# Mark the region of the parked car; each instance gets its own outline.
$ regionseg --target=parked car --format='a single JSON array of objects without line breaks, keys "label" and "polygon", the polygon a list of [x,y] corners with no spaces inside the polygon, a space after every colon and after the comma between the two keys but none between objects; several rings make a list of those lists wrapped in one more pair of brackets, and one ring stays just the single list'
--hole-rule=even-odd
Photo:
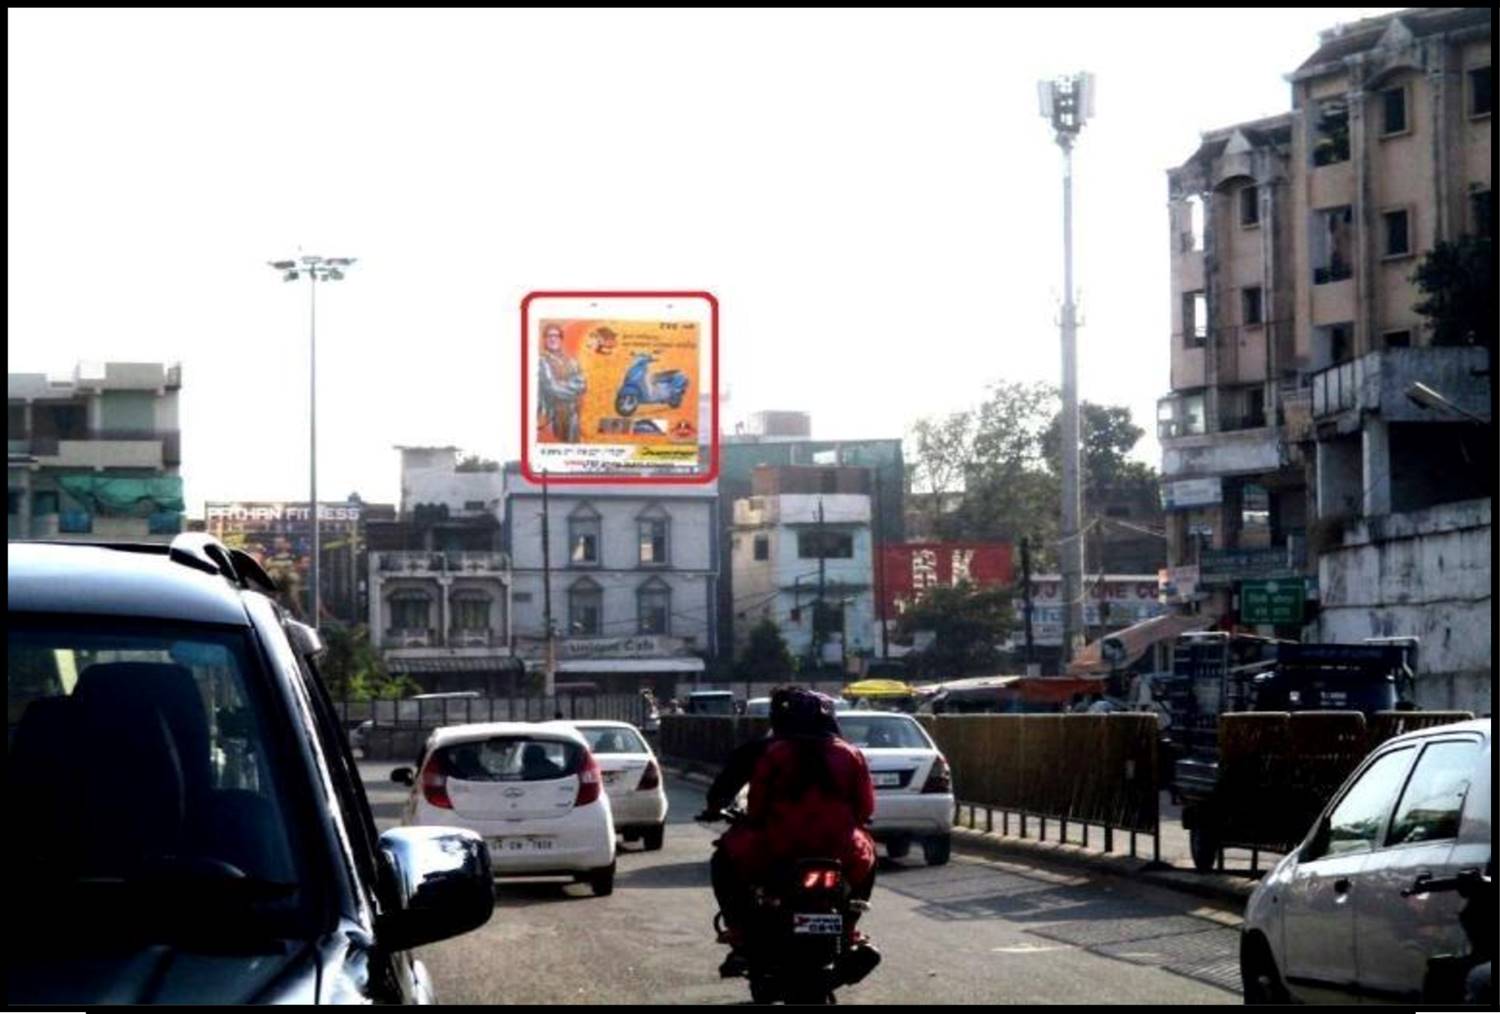
[{"label": "parked car", "polygon": [[1240,964],[1246,1002],[1383,1000],[1401,1002],[1420,1001],[1429,960],[1468,949],[1459,916],[1464,901],[1456,892],[1424,892],[1425,883],[1487,868],[1492,860],[1491,785],[1492,720],[1477,720],[1428,728],[1391,739],[1372,752],[1332,799],[1305,839],[1262,880],[1248,902],[1241,938]]},{"label": "parked car", "polygon": [[403,823],[409,826],[442,823],[467,828],[485,839],[494,876],[563,876],[588,883],[596,896],[612,894],[616,867],[615,826],[599,763],[581,733],[565,722],[508,722],[480,723],[439,728],[430,735],[415,768],[396,768],[391,781],[410,787]]},{"label": "parked car", "polygon": [[479,927],[491,917],[493,897],[488,855],[478,835],[453,827],[405,828],[378,834],[345,734],[316,670],[317,634],[289,618],[265,593],[273,585],[254,560],[201,534],[186,534],[163,546],[10,543],[8,550],[8,787],[22,822],[12,824],[7,918],[22,931],[7,948],[7,999],[10,1004],[414,1002],[434,1000],[431,980],[412,949]]},{"label": "parked car", "polygon": [[637,728],[625,722],[598,720],[570,722],[581,733],[599,763],[617,834],[627,842],[642,841],[645,851],[656,851],[663,847],[668,809],[660,765],[654,753]]},{"label": "parked car", "polygon": [[770,714],[770,697],[759,697],[750,699],[746,702],[744,714],[748,717],[756,717],[767,718]]}]

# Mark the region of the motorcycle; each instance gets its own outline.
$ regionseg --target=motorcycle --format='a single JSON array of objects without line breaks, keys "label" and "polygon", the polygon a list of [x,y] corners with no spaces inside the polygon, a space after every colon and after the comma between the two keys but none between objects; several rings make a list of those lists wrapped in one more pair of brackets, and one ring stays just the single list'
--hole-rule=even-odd
[{"label": "motorcycle", "polygon": [[622,416],[632,415],[641,405],[654,404],[666,404],[675,409],[680,406],[685,396],[689,380],[678,370],[664,370],[648,377],[648,365],[657,360],[653,355],[642,353],[635,356],[617,391],[615,402],[616,413]]},{"label": "motorcycle", "polygon": [[[753,1003],[836,1004],[835,989],[861,981],[880,962],[879,952],[851,934],[851,917],[870,908],[868,902],[852,897],[839,860],[827,858],[804,858],[772,870],[766,881],[753,887],[743,950],[746,960],[742,975],[748,979]],[[726,820],[732,826],[746,819],[744,813],[734,806],[717,813],[700,814],[698,820]],[[713,923],[721,941],[727,939],[721,912]]]},{"label": "motorcycle", "polygon": [[1492,976],[1495,944],[1496,895],[1492,863],[1485,871],[1465,870],[1452,877],[1440,878],[1421,877],[1412,887],[1402,892],[1402,897],[1452,891],[1457,892],[1466,903],[1458,918],[1470,943],[1470,953],[1465,955],[1441,955],[1430,958],[1423,986],[1423,999],[1434,1004],[1477,1004],[1494,1008],[1496,997]]}]

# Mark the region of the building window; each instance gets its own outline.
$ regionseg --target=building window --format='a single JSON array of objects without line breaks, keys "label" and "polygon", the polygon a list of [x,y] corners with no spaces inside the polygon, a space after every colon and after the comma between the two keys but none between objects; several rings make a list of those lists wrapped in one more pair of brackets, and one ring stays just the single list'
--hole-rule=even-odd
[{"label": "building window", "polygon": [[25,491],[12,489],[8,491],[8,512],[10,516],[18,516],[21,512],[21,508],[24,501]]},{"label": "building window", "polygon": [[757,535],[754,539],[754,559],[757,561],[767,561],[769,558],[769,538],[765,535]]},{"label": "building window", "polygon": [[1411,330],[1397,330],[1386,332],[1383,336],[1384,347],[1388,349],[1407,348],[1411,346]]},{"label": "building window", "polygon": [[463,508],[467,511],[472,511],[481,512],[485,510],[486,506],[484,501],[480,500],[478,501],[466,501]]},{"label": "building window", "polygon": [[1494,238],[1494,215],[1491,189],[1471,192],[1469,199],[1471,222],[1470,230],[1473,235],[1486,238]]},{"label": "building window", "polygon": [[571,513],[568,520],[569,534],[569,565],[576,567],[598,566],[601,558],[600,535],[601,531],[600,516],[590,505],[582,504]]},{"label": "building window", "polygon": [[584,579],[575,583],[568,591],[569,607],[569,636],[599,636],[603,629],[602,600],[602,588],[592,580]]},{"label": "building window", "polygon": [[1208,331],[1208,313],[1206,293],[1201,291],[1183,293],[1183,331],[1185,347],[1192,348],[1202,347],[1206,344]]},{"label": "building window", "polygon": [[429,618],[431,602],[426,596],[410,594],[394,597],[390,600],[391,616],[391,626],[393,630],[414,631],[425,631],[429,629]]},{"label": "building window", "polygon": [[637,593],[638,601],[638,633],[643,634],[668,635],[670,631],[671,597],[671,589],[666,583],[659,580],[654,580],[642,586]]},{"label": "building window", "polygon": [[1258,226],[1260,220],[1259,209],[1259,190],[1257,186],[1251,185],[1243,188],[1240,192],[1240,224],[1244,227]]},{"label": "building window", "polygon": [[1337,324],[1314,326],[1313,331],[1313,351],[1314,369],[1320,369],[1349,360],[1353,353],[1353,323],[1346,322]]},{"label": "building window", "polygon": [[8,406],[8,440],[24,440],[31,436],[26,430],[26,415],[24,402],[11,402]]},{"label": "building window", "polygon": [[1409,221],[1410,217],[1409,211],[1403,209],[1382,213],[1384,231],[1384,256],[1389,258],[1408,256],[1411,252]]},{"label": "building window", "polygon": [[1202,394],[1176,395],[1161,399],[1158,403],[1158,438],[1170,438],[1205,434],[1204,411],[1205,402]]},{"label": "building window", "polygon": [[1346,162],[1350,157],[1348,110],[1344,99],[1328,99],[1318,104],[1315,114],[1312,160],[1314,166],[1323,166]]},{"label": "building window", "polygon": [[821,532],[815,531],[798,532],[798,554],[800,559],[853,559],[853,533],[826,530]]},{"label": "building window", "polygon": [[1186,250],[1193,252],[1203,251],[1205,247],[1205,236],[1206,230],[1204,201],[1199,195],[1193,195],[1187,199],[1187,204],[1189,223],[1189,231],[1184,238]]},{"label": "building window", "polygon": [[1326,284],[1347,279],[1352,276],[1352,209],[1348,206],[1319,210],[1314,217],[1314,227],[1311,237],[1314,274],[1314,284]]},{"label": "building window", "polygon": [[1243,315],[1243,322],[1247,325],[1259,325],[1263,323],[1262,312],[1262,286],[1253,286],[1242,289]]},{"label": "building window", "polygon": [[1408,131],[1407,110],[1407,88],[1403,86],[1383,90],[1380,94],[1382,113],[1382,136],[1402,135]]},{"label": "building window", "polygon": [[470,595],[453,599],[452,604],[453,615],[452,626],[456,631],[485,631],[489,630],[490,599],[480,596]]},{"label": "building window", "polygon": [[1467,73],[1469,84],[1469,114],[1472,118],[1491,115],[1492,103],[1492,87],[1491,66],[1486,66],[1469,69]]},{"label": "building window", "polygon": [[1248,428],[1259,428],[1266,426],[1265,401],[1265,390],[1261,387],[1255,387],[1246,390],[1246,406],[1245,423]]},{"label": "building window", "polygon": [[666,566],[669,562],[669,536],[670,518],[661,508],[657,507],[642,513],[638,518],[639,563],[642,566]]}]

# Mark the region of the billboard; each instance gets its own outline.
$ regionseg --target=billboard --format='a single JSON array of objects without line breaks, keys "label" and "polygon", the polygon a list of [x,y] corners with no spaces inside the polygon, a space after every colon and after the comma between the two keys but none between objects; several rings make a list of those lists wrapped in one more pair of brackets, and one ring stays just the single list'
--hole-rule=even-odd
[{"label": "billboard", "polygon": [[717,412],[711,411],[705,428],[702,407],[714,399],[713,349],[716,306],[708,294],[681,294],[672,300],[627,294],[587,301],[564,294],[532,294],[523,305],[523,472],[534,482],[544,474],[561,481],[705,481],[712,478]]},{"label": "billboard", "polygon": [[[1087,575],[1083,578],[1085,587],[1084,622],[1087,627],[1124,628],[1167,612],[1160,600],[1160,583],[1157,575]],[[1061,577],[1054,575],[1039,575],[1032,579],[1032,621],[1033,643],[1044,646],[1061,646],[1064,615]],[[1021,644],[1024,638],[1025,602],[1019,594],[1012,599],[1016,622],[1011,634],[1012,643]]]},{"label": "billboard", "polygon": [[876,579],[882,584],[886,619],[895,620],[930,587],[952,586],[966,581],[977,586],[1010,585],[1014,582],[1012,547],[1007,543],[930,542],[922,543],[888,544],[881,547],[882,569]]},{"label": "billboard", "polygon": [[[205,512],[205,530],[230,548],[243,550],[258,561],[278,586],[282,603],[304,620],[308,616],[312,552],[312,517],[307,502],[207,502]],[[358,611],[357,564],[363,550],[362,521],[364,505],[360,503],[319,503],[323,619],[337,619],[352,623],[362,621]]]}]

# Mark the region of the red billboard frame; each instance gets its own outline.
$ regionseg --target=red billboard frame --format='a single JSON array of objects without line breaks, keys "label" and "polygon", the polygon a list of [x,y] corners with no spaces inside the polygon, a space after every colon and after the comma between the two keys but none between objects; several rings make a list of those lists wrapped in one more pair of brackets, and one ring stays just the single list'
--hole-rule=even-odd
[{"label": "red billboard frame", "polygon": [[[718,479],[720,467],[719,382],[719,305],[715,295],[705,290],[622,291],[606,290],[537,290],[527,294],[521,302],[521,468],[523,477],[534,483],[578,485],[707,485]],[[707,300],[711,313],[710,341],[711,433],[709,469],[706,474],[684,477],[627,475],[598,477],[591,475],[543,476],[532,469],[528,454],[531,417],[529,400],[528,345],[530,303],[539,298],[698,298]]]}]

